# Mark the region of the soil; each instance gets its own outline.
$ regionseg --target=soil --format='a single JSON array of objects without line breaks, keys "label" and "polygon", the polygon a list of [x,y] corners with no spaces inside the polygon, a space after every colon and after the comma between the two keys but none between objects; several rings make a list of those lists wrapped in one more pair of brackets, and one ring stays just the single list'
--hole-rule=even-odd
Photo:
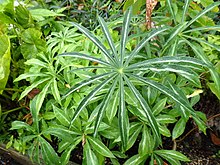
[{"label": "soil", "polygon": [[192,162],[186,163],[183,164],[188,165],[220,165],[220,102],[215,95],[214,95],[210,92],[203,94],[199,103],[195,105],[194,109],[198,111],[204,112],[207,116],[208,124],[207,134],[205,135],[199,131],[195,125],[191,120],[187,125],[187,127],[185,132],[177,143],[177,150],[181,152],[187,156],[191,161]]}]

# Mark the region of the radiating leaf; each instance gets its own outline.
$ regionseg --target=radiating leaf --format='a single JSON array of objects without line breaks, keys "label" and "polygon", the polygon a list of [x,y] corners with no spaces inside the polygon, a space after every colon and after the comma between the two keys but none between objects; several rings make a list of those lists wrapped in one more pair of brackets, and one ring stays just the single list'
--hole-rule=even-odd
[{"label": "radiating leaf", "polygon": [[131,17],[131,10],[132,12],[131,7],[130,9],[126,11],[123,22],[121,37],[120,52],[120,60],[121,66],[122,66],[124,59],[125,53],[125,49],[127,41],[129,29],[129,25]]},{"label": "radiating leaf", "polygon": [[91,149],[89,144],[88,142],[88,140],[84,146],[83,157],[84,155],[83,160],[83,165],[99,165],[99,163],[98,159],[95,154]]},{"label": "radiating leaf", "polygon": [[107,59],[108,60],[112,61],[111,62],[111,64],[115,64],[115,61],[113,57],[106,48],[101,42],[101,41],[98,40],[89,30],[82,26],[76,23],[72,22],[71,23],[72,25],[76,27],[85,35],[101,50]]},{"label": "radiating leaf", "polygon": [[115,58],[117,62],[119,62],[118,57],[118,56],[114,43],[110,33],[108,29],[107,25],[102,17],[98,16],[99,23],[101,26],[103,32],[108,43]]},{"label": "radiating leaf", "polygon": [[87,85],[89,85],[94,82],[97,82],[95,81],[108,77],[106,76],[111,76],[112,74],[112,72],[108,72],[108,73],[101,74],[96,76],[94,76],[90,78],[80,82],[69,89],[69,91],[62,97],[65,98],[75,91],[76,91],[81,88]]},{"label": "radiating leaf", "polygon": [[132,52],[130,54],[127,60],[126,61],[125,66],[127,66],[130,62],[137,54],[145,45],[146,43],[156,36],[165,31],[169,29],[168,27],[164,27],[164,28],[154,30],[151,32],[150,32],[148,36],[142,39]]},{"label": "radiating leaf", "polygon": [[119,106],[118,115],[119,127],[122,144],[122,147],[124,151],[126,150],[128,141],[128,132],[129,128],[128,123],[128,117],[126,111],[125,103],[124,86],[124,82],[122,76],[123,75],[120,75],[119,84]]},{"label": "radiating leaf", "polygon": [[111,87],[109,89],[103,100],[101,104],[101,106],[99,110],[98,115],[97,114],[94,130],[94,137],[96,137],[98,130],[100,124],[103,117],[103,115],[105,111],[109,105],[110,98],[111,98],[115,90],[118,80],[117,77],[116,79],[113,83]]},{"label": "radiating leaf", "polygon": [[74,52],[66,52],[68,53],[63,53],[58,55],[59,58],[59,56],[72,57],[82,59],[89,60],[95,62],[96,62],[105,66],[111,66],[109,67],[113,66],[111,64],[100,59],[96,58],[92,56],[87,55],[82,53]]},{"label": "radiating leaf", "polygon": [[158,126],[157,122],[155,118],[152,113],[152,111],[147,103],[136,88],[134,86],[126,76],[125,78],[126,82],[129,87],[139,102],[147,117],[147,119],[155,135],[156,139],[156,143],[157,143],[161,144],[161,140]]}]

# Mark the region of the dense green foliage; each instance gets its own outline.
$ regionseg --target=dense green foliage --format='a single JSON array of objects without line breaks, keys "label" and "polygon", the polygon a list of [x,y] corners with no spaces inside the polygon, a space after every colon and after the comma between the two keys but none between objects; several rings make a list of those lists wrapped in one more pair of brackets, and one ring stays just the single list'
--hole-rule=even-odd
[{"label": "dense green foliage", "polygon": [[[151,29],[145,28],[144,17],[145,10],[143,7],[144,1],[139,1],[140,12],[132,10],[133,3],[127,0],[122,9],[126,10],[123,14],[120,7],[124,4],[109,1],[91,1],[87,2],[57,1],[22,1],[15,6],[14,0],[8,0],[0,2],[0,61],[0,130],[1,134],[0,141],[7,143],[7,147],[13,147],[20,152],[27,153],[34,162],[50,164],[68,164],[72,153],[82,148],[83,164],[104,164],[107,160],[115,164],[163,164],[164,161],[174,165],[178,165],[182,161],[190,161],[187,157],[179,152],[163,148],[163,137],[170,138],[175,142],[183,133],[187,122],[193,120],[202,132],[206,134],[206,116],[202,112],[196,111],[192,108],[200,99],[199,94],[208,87],[220,100],[220,62],[219,58],[220,42],[218,35],[220,27],[214,20],[219,10],[220,2],[204,1],[197,2],[188,0],[182,1],[160,0],[152,14],[152,20],[153,24]],[[131,155],[128,151],[132,149],[138,146]]]}]

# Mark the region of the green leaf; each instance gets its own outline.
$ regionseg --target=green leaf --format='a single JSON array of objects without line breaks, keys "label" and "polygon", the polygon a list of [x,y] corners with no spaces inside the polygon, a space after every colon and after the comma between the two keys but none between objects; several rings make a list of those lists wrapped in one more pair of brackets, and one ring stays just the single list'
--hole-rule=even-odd
[{"label": "green leaf", "polygon": [[69,126],[70,124],[70,120],[69,116],[64,113],[66,112],[62,110],[53,105],[51,106],[53,106],[53,110],[56,117],[61,124],[65,126]]},{"label": "green leaf", "polygon": [[12,128],[11,126],[10,130],[21,129],[26,129],[28,131],[33,131],[33,128],[31,126],[24,122],[20,121],[13,121],[12,124]]},{"label": "green leaf", "polygon": [[116,158],[115,157],[112,153],[101,141],[96,138],[95,138],[88,136],[87,137],[87,138],[93,149],[99,153],[100,154],[106,157],[112,158]]},{"label": "green leaf", "polygon": [[184,31],[183,33],[195,32],[204,30],[207,31],[216,30],[220,30],[220,25],[217,25],[213,26],[207,26],[195,28],[188,30]]},{"label": "green leaf", "polygon": [[196,21],[201,17],[206,14],[206,13],[210,11],[216,7],[220,5],[220,2],[215,2],[213,3],[207,7],[199,13],[197,14],[199,15],[197,15],[187,23],[187,27],[186,25],[185,29],[195,22]]},{"label": "green leaf", "polygon": [[210,43],[205,40],[198,38],[193,37],[185,35],[183,35],[184,37],[189,38],[196,41],[200,43],[206,44],[208,46],[217,50],[218,51],[220,51],[220,46],[213,44]]},{"label": "green leaf", "polygon": [[66,16],[63,14],[59,14],[50,10],[46,9],[33,9],[29,10],[33,18],[35,18],[37,20],[42,20],[42,17],[50,17],[50,16],[54,17],[61,16]]},{"label": "green leaf", "polygon": [[20,75],[19,74],[19,78],[18,76],[14,81],[15,82],[17,82],[21,80],[33,77],[39,77],[37,76],[42,77],[48,77],[48,75],[44,73],[25,73]]},{"label": "green leaf", "polygon": [[151,132],[147,127],[145,124],[142,130],[142,136],[141,140],[139,144],[138,152],[140,155],[141,156],[145,156],[152,153],[154,148],[154,139],[151,134]]},{"label": "green leaf", "polygon": [[0,37],[0,46],[1,44],[0,51],[0,94],[2,94],[3,90],[1,89],[4,89],[7,83],[9,74],[10,74],[10,64],[11,60],[10,47],[10,41],[7,35],[5,35],[1,34]]},{"label": "green leaf", "polygon": [[126,61],[125,66],[127,66],[130,62],[137,54],[145,45],[146,43],[156,36],[165,31],[169,29],[166,27],[165,28],[161,28],[161,29],[154,30],[151,32],[150,32],[148,36],[142,39],[132,52],[130,54],[127,60]]},{"label": "green leaf", "polygon": [[170,47],[171,41],[175,40],[173,39],[176,39],[177,36],[184,30],[187,23],[188,22],[183,22],[185,23],[179,24],[175,27],[173,29],[169,35],[169,37],[166,42],[163,46],[163,48],[162,55],[165,51],[166,50]]},{"label": "green leaf", "polygon": [[158,126],[157,122],[155,118],[152,113],[152,111],[147,103],[136,88],[135,87],[126,76],[125,79],[125,80],[127,84],[135,96],[136,98],[139,102],[147,117],[147,119],[154,133],[156,138],[155,140],[158,142],[155,142],[161,144],[161,139]]},{"label": "green leaf", "polygon": [[119,100],[117,96],[118,96],[118,90],[117,90],[111,99],[109,105],[106,110],[106,116],[108,119],[109,123],[111,123],[117,112],[118,108]]},{"label": "green leaf", "polygon": [[172,150],[157,150],[155,151],[154,152],[154,153],[164,158],[164,159],[171,158],[182,161],[190,161],[187,157],[179,152]]},{"label": "green leaf", "polygon": [[197,56],[207,65],[210,72],[212,78],[215,84],[216,88],[218,92],[219,94],[220,92],[220,76],[216,70],[213,65],[209,60],[208,58],[202,50],[202,47],[197,44],[194,44],[186,40],[185,41],[193,50],[196,56]]},{"label": "green leaf", "polygon": [[87,85],[90,85],[92,83],[107,77],[107,76],[111,76],[112,74],[112,72],[107,72],[109,73],[106,73],[95,76],[92,77],[83,81],[82,81],[79,83],[70,88],[68,92],[62,97],[65,98],[71,94],[72,93],[83,87]]},{"label": "green leaf", "polygon": [[33,85],[28,86],[21,94],[20,98],[18,99],[20,100],[26,96],[27,96],[27,95],[30,91],[38,86],[43,83],[49,80],[51,78],[43,78],[45,79],[40,79],[40,80],[33,83],[31,84]]},{"label": "green leaf", "polygon": [[51,82],[52,81],[48,82],[42,90],[36,97],[36,105],[35,105],[37,113],[38,114],[41,108],[44,101],[46,95],[48,91],[50,84],[51,86]]},{"label": "green leaf", "polygon": [[47,63],[42,61],[43,60],[35,59],[36,58],[28,60],[24,63],[27,65],[31,65],[36,66],[37,65],[45,68],[49,68],[48,67]]},{"label": "green leaf", "polygon": [[182,135],[183,131],[184,132],[186,125],[185,119],[181,118],[182,119],[179,119],[177,123],[175,125],[172,132],[172,138],[173,140],[176,139],[181,135]]},{"label": "green leaf", "polygon": [[62,164],[68,164],[71,154],[72,150],[82,141],[82,137],[79,137],[75,138],[72,144],[66,149],[65,150],[62,154],[60,159],[61,159]]},{"label": "green leaf", "polygon": [[212,92],[213,93],[217,96],[220,101],[220,92],[217,88],[215,83],[209,83],[207,84],[210,89]]},{"label": "green leaf", "polygon": [[80,134],[69,130],[65,128],[59,127],[50,127],[48,128],[42,132],[42,134],[46,134],[53,135],[59,138],[60,139],[67,141],[65,142],[70,142],[70,143],[74,141],[75,139],[70,135],[78,135]]},{"label": "green leaf", "polygon": [[128,141],[127,147],[126,150],[129,150],[134,144],[137,140],[139,133],[141,132],[142,126],[138,123],[139,124],[132,125],[130,126],[129,135],[130,135]]},{"label": "green leaf", "polygon": [[21,46],[21,51],[25,59],[30,59],[37,56],[36,55],[36,54],[46,49],[46,42],[43,40],[41,38],[42,33],[34,28],[28,28],[21,34],[21,38],[24,43]]},{"label": "green leaf", "polygon": [[59,90],[57,85],[57,81],[56,78],[54,78],[51,86],[51,91],[56,101],[61,105],[61,100]]},{"label": "green leaf", "polygon": [[87,55],[82,53],[74,52],[69,52],[67,53],[63,53],[58,55],[59,58],[59,56],[72,57],[82,59],[89,60],[95,62],[96,62],[105,66],[110,66],[110,67],[113,65],[100,59],[96,58],[92,56]]},{"label": "green leaf", "polygon": [[84,153],[83,151],[84,155],[83,153],[84,157],[83,160],[83,164],[88,165],[99,165],[99,162],[94,152],[92,151],[88,142],[86,142],[86,144],[84,146]]},{"label": "green leaf", "polygon": [[126,150],[128,141],[128,132],[129,128],[128,121],[128,117],[126,111],[125,102],[124,87],[124,83],[122,75],[120,75],[119,84],[119,105],[118,116],[119,126],[120,134],[122,142],[122,147],[124,151]]},{"label": "green leaf", "polygon": [[98,115],[97,114],[94,130],[94,137],[96,137],[98,130],[100,124],[103,117],[105,111],[109,105],[110,98],[111,98],[115,90],[118,80],[118,78],[115,79],[117,80],[115,80],[105,96],[101,104],[101,106],[99,110]]},{"label": "green leaf", "polygon": [[132,12],[131,7],[130,9],[126,11],[123,22],[122,31],[121,37],[120,52],[120,62],[121,66],[123,65],[125,53],[125,49],[127,41],[129,30],[129,25],[131,17],[131,10]]},{"label": "green leaf", "polygon": [[101,83],[94,89],[85,97],[84,98],[80,103],[75,112],[71,121],[70,126],[72,125],[72,124],[76,119],[80,113],[87,105],[92,98],[102,89],[114,78],[115,78],[115,75],[113,75],[113,76],[105,80]]},{"label": "green leaf", "polygon": [[171,56],[173,57],[168,56],[164,56],[164,57],[150,59],[139,62],[136,63],[131,65],[126,68],[126,71],[133,71],[135,69],[141,69],[148,68],[148,66],[161,64],[165,64],[174,63],[174,64],[187,66],[187,67],[193,65],[200,67],[205,66],[207,65],[202,61],[195,58],[182,56]]},{"label": "green leaf", "polygon": [[176,24],[176,19],[173,9],[172,4],[172,0],[166,0],[166,4],[168,5],[169,10],[171,14],[175,24]]},{"label": "green leaf", "polygon": [[162,124],[167,124],[176,122],[176,121],[175,117],[174,117],[170,115],[162,114],[158,114],[160,115],[156,116],[157,123],[158,122]]},{"label": "green leaf", "polygon": [[184,22],[187,15],[187,13],[189,6],[190,0],[185,0],[183,11],[181,22],[182,24]]},{"label": "green leaf", "polygon": [[38,138],[40,143],[42,154],[45,162],[49,164],[53,164],[58,165],[56,164],[61,164],[60,160],[57,154],[54,150],[52,146],[43,138],[39,136],[39,138]]},{"label": "green leaf", "polygon": [[156,103],[152,109],[152,112],[154,116],[158,115],[164,108],[166,104],[167,98],[164,98],[162,99]]},{"label": "green leaf", "polygon": [[138,154],[136,155],[135,155],[128,159],[123,165],[138,165],[142,163],[147,157],[142,157]]},{"label": "green leaf", "polygon": [[107,25],[102,17],[98,16],[99,23],[101,26],[103,32],[105,36],[105,38],[106,38],[109,45],[113,54],[116,59],[117,62],[119,62],[118,56],[114,43],[109,31]]},{"label": "green leaf", "polygon": [[108,60],[110,60],[111,64],[115,64],[115,59],[113,57],[102,43],[92,34],[89,30],[78,24],[73,22],[71,22],[72,25],[76,27],[85,35],[101,50],[107,59]]}]

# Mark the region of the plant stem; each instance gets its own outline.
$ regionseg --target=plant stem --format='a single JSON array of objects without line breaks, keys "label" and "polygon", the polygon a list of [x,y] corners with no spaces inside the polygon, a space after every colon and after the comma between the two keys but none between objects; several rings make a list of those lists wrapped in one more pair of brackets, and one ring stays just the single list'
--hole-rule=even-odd
[{"label": "plant stem", "polygon": [[[22,108],[25,108],[25,106],[19,107],[3,112],[2,115],[7,114],[22,109]],[[3,111],[4,111],[4,110]]]},{"label": "plant stem", "polygon": [[0,90],[11,91],[23,92],[22,91],[21,89],[8,88],[0,88]]}]

